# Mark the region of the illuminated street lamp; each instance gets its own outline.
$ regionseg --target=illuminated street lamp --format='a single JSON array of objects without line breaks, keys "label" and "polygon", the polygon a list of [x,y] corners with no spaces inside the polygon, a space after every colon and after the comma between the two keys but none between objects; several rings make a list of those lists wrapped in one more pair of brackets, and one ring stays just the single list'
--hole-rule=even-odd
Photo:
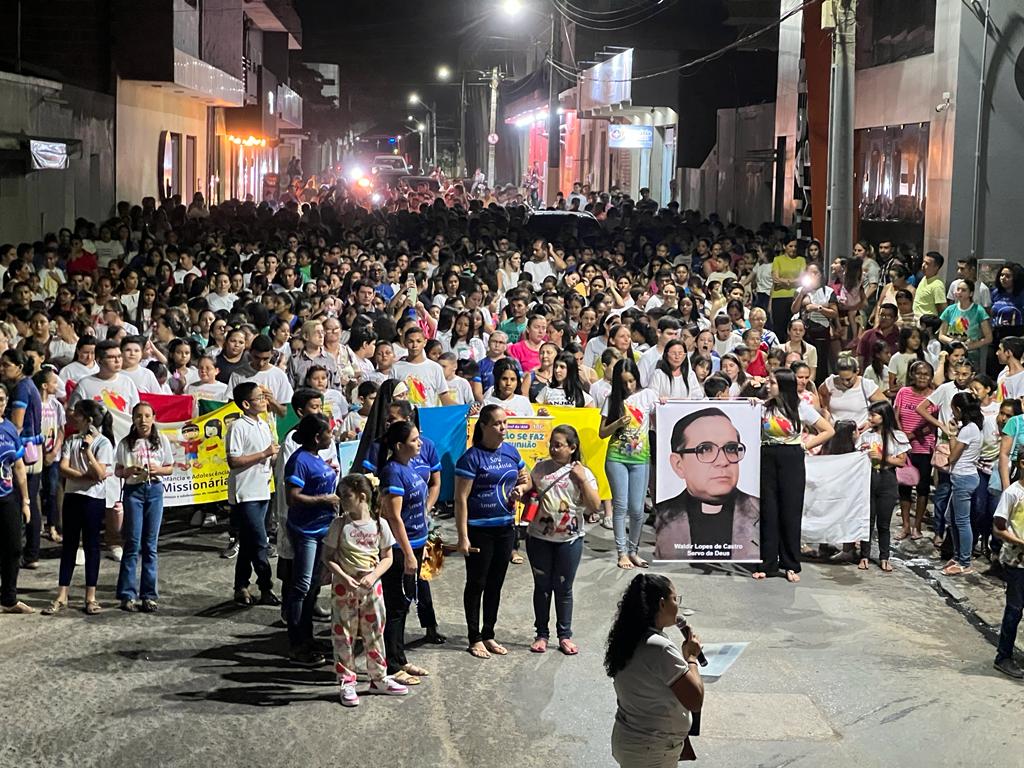
[{"label": "illuminated street lamp", "polygon": [[502,0],[501,5],[502,11],[508,16],[512,17],[516,16],[521,12],[523,7],[521,0]]},{"label": "illuminated street lamp", "polygon": [[451,75],[451,69],[446,65],[440,65],[437,70],[437,75],[438,79],[442,81],[446,81],[450,79]]}]

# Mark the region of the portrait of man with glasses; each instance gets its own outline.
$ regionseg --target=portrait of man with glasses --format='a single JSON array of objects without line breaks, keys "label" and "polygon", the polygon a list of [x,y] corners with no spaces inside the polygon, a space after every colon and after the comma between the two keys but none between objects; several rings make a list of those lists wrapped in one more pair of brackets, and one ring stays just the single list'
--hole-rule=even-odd
[{"label": "portrait of man with glasses", "polygon": [[722,408],[693,405],[696,409],[680,417],[672,427],[668,452],[659,451],[659,470],[671,470],[670,480],[677,485],[680,479],[685,486],[682,492],[657,504],[655,558],[662,560],[718,561],[758,561],[760,557],[759,498],[738,488],[745,462],[757,462],[760,444],[750,439],[754,449],[749,449],[733,419],[751,420],[751,430],[755,430],[760,411],[743,402],[740,408],[730,408],[731,417]]}]

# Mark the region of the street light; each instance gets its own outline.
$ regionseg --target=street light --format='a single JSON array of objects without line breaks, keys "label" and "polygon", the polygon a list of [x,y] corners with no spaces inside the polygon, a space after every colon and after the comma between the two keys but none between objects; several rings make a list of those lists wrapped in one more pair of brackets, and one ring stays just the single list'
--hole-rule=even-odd
[{"label": "street light", "polygon": [[438,79],[442,81],[446,81],[450,79],[451,75],[451,69],[446,65],[440,65],[437,70],[437,75]]},{"label": "street light", "polygon": [[428,112],[431,122],[431,127],[430,134],[432,147],[431,158],[431,165],[437,165],[437,126],[436,105],[432,107],[422,100],[416,92],[411,92],[408,98],[408,104],[413,105],[419,104]]},{"label": "street light", "polygon": [[417,123],[416,127],[417,131],[421,132],[421,133],[425,131],[426,127],[425,127],[424,123],[420,122],[421,123]]},{"label": "street light", "polygon": [[521,12],[523,8],[521,0],[503,0],[501,4],[502,11],[508,16],[512,17],[516,16]]}]

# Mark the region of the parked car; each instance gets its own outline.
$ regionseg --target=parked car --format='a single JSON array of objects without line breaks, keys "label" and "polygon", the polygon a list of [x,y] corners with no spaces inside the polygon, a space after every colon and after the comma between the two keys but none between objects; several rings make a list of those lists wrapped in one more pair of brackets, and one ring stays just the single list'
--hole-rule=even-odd
[{"label": "parked car", "polygon": [[604,234],[600,223],[592,213],[551,210],[535,210],[528,213],[524,223],[526,231],[531,237],[543,237],[550,241],[563,243],[574,238],[577,242],[593,246],[601,240]]}]

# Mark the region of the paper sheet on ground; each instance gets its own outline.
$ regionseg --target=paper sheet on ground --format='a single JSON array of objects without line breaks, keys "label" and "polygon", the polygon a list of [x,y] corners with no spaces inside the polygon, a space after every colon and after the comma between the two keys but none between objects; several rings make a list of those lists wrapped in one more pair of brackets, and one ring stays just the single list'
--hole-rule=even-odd
[{"label": "paper sheet on ground", "polygon": [[700,669],[701,677],[721,677],[739,657],[748,644],[747,642],[732,643],[704,644],[702,649],[708,662],[707,666]]}]

